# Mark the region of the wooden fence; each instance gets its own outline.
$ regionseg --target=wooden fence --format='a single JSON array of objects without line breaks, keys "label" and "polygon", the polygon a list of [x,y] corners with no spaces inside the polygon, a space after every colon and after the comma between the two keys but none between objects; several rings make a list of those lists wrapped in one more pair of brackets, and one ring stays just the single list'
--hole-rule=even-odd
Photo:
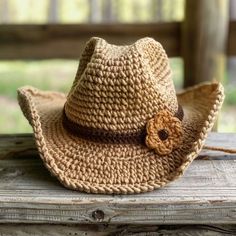
[{"label": "wooden fence", "polygon": [[[107,24],[55,24],[33,25],[22,25],[10,24],[0,25],[0,60],[25,59],[71,58],[78,58],[84,46],[84,43],[92,36],[97,36],[102,37],[112,43],[123,44],[131,43],[141,37],[150,36],[162,43],[167,52],[170,57],[182,57],[184,61],[185,86],[189,86],[203,81],[215,79],[220,80],[223,78],[225,63],[225,56],[231,56],[236,55],[236,21],[229,21],[229,0],[198,0],[186,0],[185,7],[185,18],[183,22],[152,23],[144,24],[121,24],[117,23]],[[55,13],[52,12],[52,23],[55,19]]]}]

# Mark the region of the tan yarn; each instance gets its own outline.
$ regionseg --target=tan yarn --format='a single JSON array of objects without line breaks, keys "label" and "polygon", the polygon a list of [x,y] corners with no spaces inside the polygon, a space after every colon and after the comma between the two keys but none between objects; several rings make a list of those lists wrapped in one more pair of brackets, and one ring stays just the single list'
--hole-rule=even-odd
[{"label": "tan yarn", "polygon": [[157,154],[162,155],[166,155],[171,153],[173,149],[175,149],[179,147],[182,143],[183,133],[182,124],[180,120],[176,117],[173,116],[169,111],[165,110],[166,111],[161,111],[157,113],[154,117],[155,118],[150,119],[147,124],[147,129],[146,144],[149,148],[154,149]]},{"label": "tan yarn", "polygon": [[[111,45],[102,39],[92,38],[87,44],[83,53],[74,83],[68,95],[52,92],[44,92],[31,87],[24,87],[18,90],[19,102],[23,112],[33,128],[39,152],[46,166],[61,182],[65,186],[72,189],[93,193],[106,193],[127,194],[145,192],[158,188],[179,177],[200,151],[208,133],[212,126],[223,101],[223,87],[217,83],[208,83],[191,88],[176,95],[171,77],[171,72],[166,54],[161,45],[152,39],[144,38],[129,46],[119,46]],[[110,143],[86,139],[75,134],[63,126],[63,110],[64,106],[66,117],[71,121],[81,127],[100,130],[107,132],[112,132],[118,135],[129,135],[144,129],[147,123],[163,111],[167,118],[161,119],[169,135],[174,134],[165,140],[170,145],[166,145],[161,154],[147,147],[144,142],[136,143]],[[183,107],[184,117],[182,121],[173,116],[178,111],[178,103]],[[163,143],[159,142],[158,146],[163,147]]]},{"label": "tan yarn", "polygon": [[204,145],[203,148],[203,149],[208,150],[223,152],[231,154],[236,154],[236,149],[232,148],[226,148],[211,146]]},{"label": "tan yarn", "polygon": [[175,112],[178,106],[173,83],[170,77],[171,72],[166,54],[161,45],[152,39],[146,38],[140,40],[130,46],[119,46],[111,45],[102,39],[92,38],[86,45],[82,58],[82,64],[79,68],[77,73],[76,80],[73,85],[73,91],[70,92],[65,107],[65,111],[68,118],[74,122],[84,126],[88,127],[125,132],[129,133],[139,129],[144,126],[149,119],[160,109],[167,107],[170,111]]}]

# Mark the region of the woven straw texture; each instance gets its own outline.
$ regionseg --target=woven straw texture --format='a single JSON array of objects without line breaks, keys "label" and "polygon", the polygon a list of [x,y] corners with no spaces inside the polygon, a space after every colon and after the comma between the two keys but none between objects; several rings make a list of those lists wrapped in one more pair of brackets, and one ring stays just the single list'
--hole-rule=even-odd
[{"label": "woven straw texture", "polygon": [[[28,86],[18,89],[18,100],[24,114],[32,126],[40,155],[49,171],[55,175],[63,185],[69,188],[90,193],[119,194],[130,194],[150,191],[163,186],[181,176],[187,167],[199,153],[212,126],[224,99],[223,87],[218,83],[207,83],[190,88],[176,95],[171,75],[171,71],[166,53],[160,44],[151,38],[144,38],[129,46],[117,46],[109,44],[104,40],[99,38],[93,38],[87,43],[81,58],[78,70],[72,87],[68,95],[49,91],[45,92]],[[116,143],[90,140],[89,137],[84,138],[69,131],[63,125],[63,116],[64,112],[70,121],[79,126],[95,130],[110,132],[118,138],[120,133],[129,137],[141,130],[149,123],[147,132],[150,137],[155,119],[160,119],[158,125],[168,127],[170,138],[158,146],[152,147],[154,145],[151,138],[147,137],[146,142],[136,143],[132,142]],[[182,106],[184,113],[183,121],[171,116],[178,110],[178,104]]]}]

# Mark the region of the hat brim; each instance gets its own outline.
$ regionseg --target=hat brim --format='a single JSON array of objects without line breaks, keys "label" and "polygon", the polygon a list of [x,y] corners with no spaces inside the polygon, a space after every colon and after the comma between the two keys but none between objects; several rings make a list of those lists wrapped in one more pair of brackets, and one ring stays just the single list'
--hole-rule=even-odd
[{"label": "hat brim", "polygon": [[63,185],[71,189],[83,191],[91,193],[122,194],[130,194],[150,191],[163,186],[181,176],[188,166],[198,154],[203,146],[205,139],[213,124],[224,98],[223,87],[218,83],[208,83],[193,87],[177,94],[178,102],[182,105],[184,112],[183,126],[184,132],[183,145],[168,155],[164,156],[159,156],[154,151],[149,149],[143,144],[106,144],[85,140],[73,135],[63,128],[62,123],[62,111],[66,98],[65,94],[53,92],[44,92],[32,87],[23,87],[18,90],[18,100],[24,114],[33,128],[37,147],[40,155],[45,165],[51,173],[55,175]]}]

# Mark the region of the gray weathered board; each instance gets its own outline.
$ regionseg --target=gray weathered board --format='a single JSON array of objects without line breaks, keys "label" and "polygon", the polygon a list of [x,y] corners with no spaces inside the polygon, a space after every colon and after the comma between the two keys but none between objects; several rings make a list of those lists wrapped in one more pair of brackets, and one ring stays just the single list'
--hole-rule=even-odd
[{"label": "gray weathered board", "polygon": [[[149,193],[134,195],[109,195],[87,194],[69,190],[62,187],[56,179],[50,175],[43,165],[35,150],[34,143],[31,135],[0,135],[0,223],[17,223],[34,224],[38,223],[69,224],[88,224],[92,223],[119,224],[153,224],[157,225],[184,224],[236,224],[236,155],[228,155],[219,152],[203,151],[200,159],[195,160],[187,170],[184,176],[178,180],[161,189]],[[211,133],[206,144],[222,147],[236,148],[236,134],[223,134]]]},{"label": "gray weathered board", "polygon": [[95,224],[81,224],[66,225],[56,224],[0,224],[0,235],[3,236],[69,236],[223,236],[236,235],[236,227],[233,225],[167,225],[129,225]]}]

